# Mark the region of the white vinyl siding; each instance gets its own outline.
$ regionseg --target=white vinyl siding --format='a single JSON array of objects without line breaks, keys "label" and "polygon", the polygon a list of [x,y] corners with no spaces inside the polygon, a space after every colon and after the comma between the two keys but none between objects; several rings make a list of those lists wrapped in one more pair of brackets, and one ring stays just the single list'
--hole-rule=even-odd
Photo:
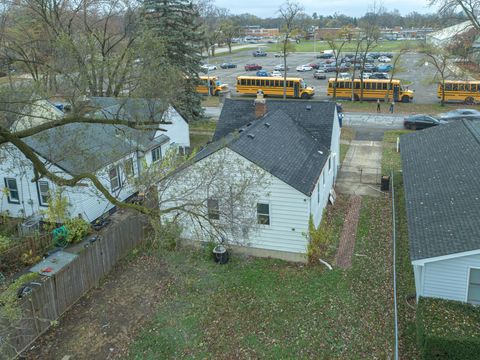
[{"label": "white vinyl siding", "polygon": [[440,298],[465,302],[468,298],[468,289],[470,268],[480,268],[480,255],[477,254],[432,262],[424,264],[421,271],[424,272],[418,278],[420,284],[415,286],[420,293],[419,296]]},{"label": "white vinyl siding", "polygon": [[[268,204],[268,211],[270,225],[257,225],[250,233],[248,238],[244,243],[244,245],[255,248],[305,254],[307,252],[308,240],[305,234],[308,234],[308,224],[310,213],[310,203],[311,199],[277,178],[266,172],[263,180],[268,186],[255,192],[256,196],[256,203]],[[252,163],[236,153],[227,148],[225,148],[194,164],[184,170],[178,174],[179,178],[183,179],[191,177],[184,173],[188,171],[193,171],[211,158],[217,156],[217,153],[222,153],[222,158],[226,157],[225,161],[247,167],[253,165]],[[194,224],[188,220],[184,220],[183,227],[183,236],[188,239],[194,240],[198,240],[194,232]],[[161,194],[166,199],[171,198],[167,191]],[[185,180],[181,183],[185,186]],[[183,172],[186,176],[181,176]]]}]

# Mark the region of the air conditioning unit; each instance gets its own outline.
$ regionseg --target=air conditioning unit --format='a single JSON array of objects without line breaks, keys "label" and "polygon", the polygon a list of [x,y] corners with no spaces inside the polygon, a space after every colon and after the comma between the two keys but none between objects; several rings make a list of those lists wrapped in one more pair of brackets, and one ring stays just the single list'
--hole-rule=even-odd
[{"label": "air conditioning unit", "polygon": [[41,215],[37,214],[35,214],[25,219],[25,221],[18,225],[18,231],[20,235],[25,236],[33,233],[40,230],[40,222],[42,219]]}]

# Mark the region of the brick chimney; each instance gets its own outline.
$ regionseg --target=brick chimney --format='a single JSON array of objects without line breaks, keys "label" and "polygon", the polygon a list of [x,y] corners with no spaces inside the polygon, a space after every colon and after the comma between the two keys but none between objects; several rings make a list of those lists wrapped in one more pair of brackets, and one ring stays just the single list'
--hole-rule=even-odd
[{"label": "brick chimney", "polygon": [[267,107],[266,100],[264,97],[263,91],[259,90],[257,92],[257,97],[254,101],[255,113],[255,118],[257,119],[263,117],[267,112]]}]

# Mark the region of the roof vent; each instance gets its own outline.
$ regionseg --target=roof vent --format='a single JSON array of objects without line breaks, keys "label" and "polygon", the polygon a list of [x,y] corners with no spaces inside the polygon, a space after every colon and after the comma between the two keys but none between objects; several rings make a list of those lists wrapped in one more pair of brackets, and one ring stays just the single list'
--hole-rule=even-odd
[{"label": "roof vent", "polygon": [[312,108],[312,106],[310,105],[306,105],[306,110],[311,110]]},{"label": "roof vent", "polygon": [[254,139],[255,135],[253,134],[248,134],[247,136],[252,139]]},{"label": "roof vent", "polygon": [[238,133],[242,133],[244,130],[245,129],[240,129],[239,128]]},{"label": "roof vent", "polygon": [[318,149],[318,153],[322,155],[323,155],[323,151],[319,150]]},{"label": "roof vent", "polygon": [[263,125],[267,128],[271,127],[270,126],[270,123],[267,122]]},{"label": "roof vent", "polygon": [[247,125],[247,127],[252,125],[252,122],[248,122],[250,123],[247,123],[246,127]]}]

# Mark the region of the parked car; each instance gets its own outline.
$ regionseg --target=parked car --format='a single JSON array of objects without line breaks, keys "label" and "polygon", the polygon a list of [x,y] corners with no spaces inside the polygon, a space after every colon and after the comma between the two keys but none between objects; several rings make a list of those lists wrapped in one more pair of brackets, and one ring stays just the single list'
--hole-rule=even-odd
[{"label": "parked car", "polygon": [[204,64],[200,66],[201,70],[205,72],[215,70],[217,70],[217,66],[209,64]]},{"label": "parked car", "polygon": [[313,68],[311,66],[307,65],[300,65],[296,67],[296,71],[300,72],[311,71]]},{"label": "parked car", "polygon": [[278,71],[273,71],[270,75],[270,76],[275,77],[284,77],[284,74],[282,72]]},{"label": "parked car", "polygon": [[479,119],[480,121],[480,111],[473,109],[457,109],[448,112],[439,114],[438,118],[441,120],[450,121],[454,120],[471,119]]},{"label": "parked car", "polygon": [[368,53],[367,56],[369,56],[375,59],[378,59],[381,55],[380,53],[376,52],[370,52],[372,53]]},{"label": "parked car", "polygon": [[313,68],[311,69],[319,69],[320,65],[321,64],[315,63],[308,63],[310,64],[306,64],[311,67]]},{"label": "parked car", "polygon": [[380,65],[377,67],[377,71],[380,72],[387,72],[391,71],[393,67],[391,66],[393,65],[387,64],[382,64],[384,65]]},{"label": "parked car", "polygon": [[338,74],[338,79],[345,80],[350,80],[351,78],[351,74],[346,72],[343,72]]},{"label": "parked car", "polygon": [[366,56],[365,58],[365,62],[368,63],[373,63],[375,62],[375,58],[374,58],[370,56]]},{"label": "parked car", "polygon": [[331,72],[336,72],[337,70],[337,69],[336,65],[332,64],[326,64],[323,66],[323,70],[328,73]]},{"label": "parked car", "polygon": [[257,64],[246,64],[244,68],[246,72],[247,71],[254,71],[261,70],[262,68],[262,66]]},{"label": "parked car", "polygon": [[374,72],[376,73],[372,73],[369,78],[372,79],[388,79],[389,77],[387,73],[386,73]]},{"label": "parked car", "polygon": [[365,80],[365,79],[369,79],[372,73],[367,72],[363,72],[361,75],[361,78]]},{"label": "parked car", "polygon": [[256,76],[259,76],[266,77],[270,76],[270,73],[265,70],[260,70],[256,72]]},{"label": "parked car", "polygon": [[278,58],[283,57],[284,57],[284,53],[282,52],[278,52],[274,54],[274,57]]},{"label": "parked car", "polygon": [[[279,64],[274,66],[274,70],[279,71],[285,71],[285,69],[284,64]],[[288,72],[289,68],[288,65],[286,69]]]},{"label": "parked car", "polygon": [[338,71],[343,72],[349,71],[351,67],[351,64],[349,63],[343,63],[341,64],[337,67],[337,69]]},{"label": "parked car", "polygon": [[267,53],[261,50],[257,50],[252,53],[254,57],[263,57],[267,56]]},{"label": "parked car", "polygon": [[333,57],[334,57],[334,55],[330,53],[320,53],[322,54],[318,54],[317,53],[316,58],[323,59],[329,59]]},{"label": "parked car", "polygon": [[378,67],[372,64],[368,63],[364,65],[364,69],[374,71],[376,71]]},{"label": "parked car", "polygon": [[238,67],[237,66],[237,65],[230,62],[226,62],[228,63],[223,63],[219,66],[223,69],[234,68]]},{"label": "parked car", "polygon": [[391,59],[393,56],[393,54],[392,53],[382,52],[384,53],[379,53],[380,57],[381,56],[387,57]]},{"label": "parked car", "polygon": [[404,118],[404,127],[407,129],[418,130],[427,128],[447,123],[447,121],[437,119],[429,115],[421,114],[413,115]]},{"label": "parked car", "polygon": [[330,58],[330,59],[325,60],[325,63],[328,64],[336,64],[336,62],[334,58]]},{"label": "parked car", "polygon": [[381,56],[377,59],[379,62],[388,63],[386,62],[391,62],[391,59],[389,57],[385,56]]},{"label": "parked car", "polygon": [[316,79],[322,80],[326,79],[326,73],[323,69],[319,69],[314,71],[313,77]]}]

